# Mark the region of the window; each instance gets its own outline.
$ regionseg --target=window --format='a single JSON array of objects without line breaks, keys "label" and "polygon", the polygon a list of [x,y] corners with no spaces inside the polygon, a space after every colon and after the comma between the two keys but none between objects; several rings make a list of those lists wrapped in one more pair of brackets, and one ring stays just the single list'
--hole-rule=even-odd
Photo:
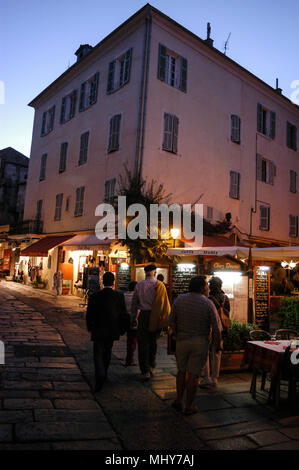
[{"label": "window", "polygon": [[56,195],[56,200],[55,211],[54,220],[57,221],[61,220],[61,216],[63,201],[63,193],[61,193]]},{"label": "window", "polygon": [[289,215],[289,236],[292,237],[298,237],[298,216],[294,215]]},{"label": "window", "polygon": [[264,158],[261,155],[257,154],[256,162],[257,178],[260,181],[262,181],[266,183],[274,185],[274,178],[276,175],[276,168],[275,164],[271,161]]},{"label": "window", "polygon": [[42,210],[43,200],[38,200],[37,203],[36,215],[35,220],[39,222],[40,220],[41,222],[42,216]]},{"label": "window", "polygon": [[129,82],[130,78],[131,65],[132,61],[132,48],[130,48],[122,55],[116,59],[115,59],[109,63],[108,73],[107,88],[107,93],[110,93],[119,88],[125,84]]},{"label": "window", "polygon": [[297,128],[289,122],[287,122],[287,146],[291,149],[296,151],[297,149]]},{"label": "window", "polygon": [[75,211],[74,215],[77,216],[82,216],[83,212],[83,208],[84,198],[85,187],[80,187],[76,189],[76,198],[75,207]]},{"label": "window", "polygon": [[297,192],[297,185],[296,178],[297,180],[297,175],[296,171],[290,170],[290,192],[295,193]]},{"label": "window", "polygon": [[55,111],[55,105],[48,110],[43,113],[42,121],[41,136],[43,136],[47,134],[52,131],[54,127]]},{"label": "window", "polygon": [[207,218],[210,222],[213,218],[213,207],[207,206]]},{"label": "window", "polygon": [[173,115],[166,113],[164,113],[164,135],[162,147],[164,151],[165,150],[173,153],[177,153],[178,137],[178,129],[179,121],[177,117]]},{"label": "window", "polygon": [[87,159],[88,151],[89,133],[89,131],[86,132],[82,134],[81,133],[80,142],[80,151],[78,165],[82,165],[82,164],[86,163]]},{"label": "window", "polygon": [[62,98],[61,108],[60,117],[60,122],[61,124],[68,121],[75,116],[75,112],[77,99],[77,90],[74,90],[73,92],[66,96]]},{"label": "window", "polygon": [[121,118],[121,114],[117,114],[111,118],[110,123],[109,137],[108,152],[112,152],[118,150],[119,148],[120,128]]},{"label": "window", "polygon": [[86,81],[81,84],[80,93],[79,111],[82,111],[86,109],[97,101],[98,90],[99,78],[99,72],[95,73],[90,79]]},{"label": "window", "polygon": [[68,144],[69,143],[65,142],[61,144],[60,153],[59,171],[59,173],[64,172],[66,169],[66,162],[67,154]]},{"label": "window", "polygon": [[107,202],[112,202],[115,194],[115,190],[116,180],[114,177],[113,179],[107,180],[105,183],[105,188],[104,201]]},{"label": "window", "polygon": [[241,120],[239,116],[237,115],[231,115],[231,141],[240,144],[240,140],[241,124]]},{"label": "window", "polygon": [[169,50],[165,45],[159,44],[158,67],[158,78],[168,84],[185,92],[187,91],[187,59],[180,56],[174,52]]},{"label": "window", "polygon": [[259,103],[258,102],[257,109],[257,131],[262,133],[263,134],[268,136],[273,139],[275,138],[276,130],[276,114],[274,111],[270,111],[264,107]]},{"label": "window", "polygon": [[236,199],[240,199],[240,173],[239,173],[235,171],[231,171],[230,174],[230,187],[229,196],[232,198]]},{"label": "window", "polygon": [[41,158],[40,175],[39,179],[40,181],[45,180],[46,174],[46,168],[47,158],[47,154],[43,154]]},{"label": "window", "polygon": [[264,205],[260,205],[260,222],[259,229],[268,231],[270,228],[270,206]]},{"label": "window", "polygon": [[69,212],[70,204],[70,197],[69,195],[66,199],[65,210],[67,212]]}]

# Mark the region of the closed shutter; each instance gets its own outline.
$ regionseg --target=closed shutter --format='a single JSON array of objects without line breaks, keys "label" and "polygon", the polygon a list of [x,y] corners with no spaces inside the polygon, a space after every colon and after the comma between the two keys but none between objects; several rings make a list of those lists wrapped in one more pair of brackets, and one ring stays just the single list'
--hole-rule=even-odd
[{"label": "closed shutter", "polygon": [[115,60],[109,63],[108,77],[107,84],[107,93],[113,91],[114,87],[114,81],[115,65],[116,61]]},{"label": "closed shutter", "polygon": [[132,48],[131,48],[126,52],[125,59],[125,64],[124,79],[124,83],[126,83],[129,81],[130,77],[131,64],[132,52]]},{"label": "closed shutter", "polygon": [[47,112],[44,112],[43,115],[42,119],[42,123],[41,134],[42,136],[45,135],[46,123],[47,116]]},{"label": "closed shutter", "polygon": [[261,155],[257,154],[256,157],[256,174],[257,180],[262,181],[262,162],[263,160]]},{"label": "closed shutter", "polygon": [[172,146],[172,151],[175,153],[177,153],[178,149],[178,131],[179,121],[177,117],[175,116],[173,116],[173,129]]},{"label": "closed shutter", "polygon": [[63,97],[62,100],[61,107],[60,118],[60,122],[61,124],[65,122],[65,118],[66,104],[67,97]]},{"label": "closed shutter", "polygon": [[88,131],[81,135],[80,142],[80,150],[79,161],[79,165],[84,163],[87,161],[88,147],[89,135],[89,131]]},{"label": "closed shutter", "polygon": [[173,121],[173,116],[165,112],[164,117],[164,135],[163,142],[162,146],[164,150],[167,150],[171,151],[172,149],[172,141]]},{"label": "closed shutter", "polygon": [[273,140],[275,138],[276,130],[276,113],[273,111],[271,111],[270,114],[270,136]]},{"label": "closed shutter", "polygon": [[233,171],[231,171],[230,174],[230,189],[229,196],[232,198],[239,199],[240,197],[240,173]]},{"label": "closed shutter", "polygon": [[180,87],[179,87],[182,91],[187,92],[187,64],[188,66],[187,59],[186,59],[182,57],[180,59],[181,63],[180,74]]},{"label": "closed shutter", "polygon": [[37,203],[37,207],[35,220],[39,222],[40,220],[41,222],[42,210],[43,200],[38,200]]},{"label": "closed shutter", "polygon": [[68,144],[69,143],[65,142],[61,144],[60,157],[59,172],[61,172],[65,171],[66,167],[66,162],[67,152]]},{"label": "closed shutter", "polygon": [[81,216],[83,213],[83,207],[84,197],[85,187],[81,187],[76,189],[76,197],[75,212],[74,216]]},{"label": "closed shutter", "polygon": [[44,180],[46,175],[46,166],[47,158],[47,154],[43,154],[41,158],[40,176],[40,181]]},{"label": "closed shutter", "polygon": [[120,114],[113,116],[110,121],[109,139],[108,152],[114,151],[119,149],[119,142],[120,130],[121,114]]},{"label": "closed shutter", "polygon": [[258,132],[262,132],[263,130],[263,111],[262,106],[259,102],[257,105],[257,130]]},{"label": "closed shutter", "polygon": [[97,100],[98,91],[99,79],[99,72],[97,72],[94,76],[91,82],[90,94],[89,103],[90,105],[94,104]]},{"label": "closed shutter", "polygon": [[77,90],[74,90],[71,95],[70,102],[70,106],[69,119],[70,119],[75,116],[76,105],[77,99]]},{"label": "closed shutter", "polygon": [[297,237],[298,235],[298,216],[293,215],[289,215],[289,236],[293,237]]},{"label": "closed shutter", "polygon": [[115,191],[116,179],[114,178],[110,180],[105,181],[105,193],[104,198],[106,202],[112,202],[112,200],[115,194]]},{"label": "closed shutter", "polygon": [[79,111],[83,111],[85,108],[85,96],[86,86],[86,82],[85,82],[81,84],[80,95]]},{"label": "closed shutter", "polygon": [[260,230],[269,230],[270,224],[270,207],[268,206],[262,206],[261,204],[260,209]]},{"label": "closed shutter", "polygon": [[295,171],[291,170],[290,171],[290,192],[294,193],[298,192],[297,191],[296,185],[297,187],[296,181],[297,173]]},{"label": "closed shutter", "polygon": [[166,81],[166,64],[167,48],[161,44],[159,44],[159,48],[158,65],[158,78],[163,81]]},{"label": "closed shutter", "polygon": [[56,195],[56,202],[55,211],[54,220],[61,220],[61,216],[63,200],[63,194],[61,193]]},{"label": "closed shutter", "polygon": [[273,185],[274,183],[274,178],[276,174],[276,169],[275,164],[271,161],[269,161],[268,164],[269,171],[268,172],[268,179],[267,181],[268,183]]},{"label": "closed shutter", "polygon": [[54,126],[55,114],[55,105],[51,108],[50,112],[50,116],[49,131],[53,130]]},{"label": "closed shutter", "polygon": [[237,115],[231,115],[231,139],[233,142],[240,143],[240,131],[241,121],[239,116]]},{"label": "closed shutter", "polygon": [[293,126],[292,139],[292,149],[296,151],[297,151],[297,130],[296,126]]}]

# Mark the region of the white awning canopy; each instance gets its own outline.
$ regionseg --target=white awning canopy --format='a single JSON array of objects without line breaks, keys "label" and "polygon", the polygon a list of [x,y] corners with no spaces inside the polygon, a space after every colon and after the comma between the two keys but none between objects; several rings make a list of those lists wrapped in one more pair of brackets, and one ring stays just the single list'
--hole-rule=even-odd
[{"label": "white awning canopy", "polygon": [[71,250],[81,249],[88,250],[86,249],[93,250],[102,250],[109,249],[111,244],[116,240],[112,239],[106,239],[102,240],[97,238],[95,234],[89,234],[85,235],[75,235],[72,239],[62,245]]}]

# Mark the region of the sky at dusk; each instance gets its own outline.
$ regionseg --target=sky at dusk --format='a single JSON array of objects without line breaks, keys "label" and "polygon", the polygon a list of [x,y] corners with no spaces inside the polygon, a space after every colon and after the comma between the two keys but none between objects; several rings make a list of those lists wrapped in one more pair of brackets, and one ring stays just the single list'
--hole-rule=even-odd
[{"label": "sky at dusk", "polygon": [[[94,46],[138,10],[145,5],[146,1],[134,0],[116,0],[112,2],[99,0],[50,0],[0,0],[0,149],[10,146],[29,156],[30,150],[34,111],[27,104],[39,93],[76,61],[74,53],[81,44],[88,43]],[[299,0],[215,0],[211,1],[201,0],[152,0],[152,5],[200,37],[206,39],[206,23],[211,22],[214,46],[223,52],[225,42],[231,32],[228,46],[227,55],[270,85],[275,87],[275,80],[279,77],[279,85],[284,95],[290,98],[293,91],[291,87],[292,82],[299,79]]]}]

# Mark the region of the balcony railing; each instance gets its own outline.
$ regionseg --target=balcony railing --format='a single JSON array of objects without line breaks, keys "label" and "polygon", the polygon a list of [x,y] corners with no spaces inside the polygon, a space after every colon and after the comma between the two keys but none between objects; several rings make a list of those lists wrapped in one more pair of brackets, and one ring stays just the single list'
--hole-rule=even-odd
[{"label": "balcony railing", "polygon": [[43,221],[41,220],[27,220],[15,225],[14,225],[10,227],[10,234],[16,235],[17,234],[41,234],[43,231]]}]

